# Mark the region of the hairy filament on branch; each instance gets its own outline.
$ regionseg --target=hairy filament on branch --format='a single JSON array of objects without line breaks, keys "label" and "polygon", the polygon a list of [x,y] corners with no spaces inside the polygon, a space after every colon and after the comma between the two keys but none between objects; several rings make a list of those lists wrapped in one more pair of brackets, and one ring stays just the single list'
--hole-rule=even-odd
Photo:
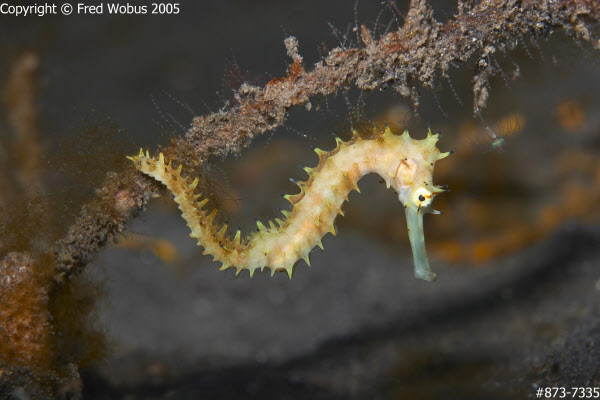
[{"label": "hairy filament on branch", "polygon": [[248,269],[251,277],[256,269],[270,268],[272,273],[285,270],[291,278],[295,264],[302,258],[310,266],[309,253],[316,245],[322,249],[322,237],[327,233],[336,234],[334,223],[337,214],[343,214],[341,207],[352,190],[359,191],[357,183],[365,174],[376,173],[382,177],[388,187],[396,191],[405,211],[417,278],[433,281],[436,276],[430,269],[425,248],[422,217],[426,213],[440,214],[431,208],[432,199],[445,189],[433,185],[432,176],[435,162],[452,153],[440,153],[436,146],[438,135],[432,135],[430,130],[426,139],[413,140],[406,130],[401,136],[393,135],[388,126],[382,131],[376,129],[367,139],[355,132],[351,141],[345,142],[338,138],[336,148],[328,152],[316,148],[320,163],[314,168],[304,168],[309,176],[307,181],[298,183],[301,193],[285,196],[292,205],[291,211],[283,211],[284,220],[277,218],[266,225],[257,221],[258,230],[243,239],[239,229],[232,238],[227,233],[227,225],[214,225],[217,210],[203,210],[208,200],[200,194],[194,194],[199,178],[189,183],[188,178],[181,175],[182,167],[173,168],[171,162],[166,163],[162,153],[154,157],[140,150],[139,155],[128,157],[138,170],[164,184],[172,193],[191,231],[190,236],[196,239],[205,249],[204,254],[209,254],[222,263],[221,270],[234,267],[238,275],[243,269]]}]

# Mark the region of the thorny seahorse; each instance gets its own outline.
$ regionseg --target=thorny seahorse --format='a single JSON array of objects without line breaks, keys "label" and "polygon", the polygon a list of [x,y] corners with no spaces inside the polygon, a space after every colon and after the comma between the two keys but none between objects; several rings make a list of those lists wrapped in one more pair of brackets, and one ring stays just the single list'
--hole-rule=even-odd
[{"label": "thorny seahorse", "polygon": [[388,187],[396,191],[405,210],[409,235],[415,267],[414,274],[417,278],[432,281],[437,277],[430,268],[425,248],[422,217],[426,213],[441,214],[431,208],[432,199],[446,189],[432,185],[432,176],[435,162],[453,152],[440,153],[436,145],[439,134],[432,135],[430,130],[424,140],[411,139],[407,130],[401,136],[393,135],[387,124],[383,131],[376,128],[371,136],[363,138],[356,131],[347,143],[336,137],[337,147],[330,152],[314,149],[319,156],[319,164],[314,168],[304,168],[309,176],[307,181],[298,183],[301,193],[285,196],[292,205],[291,211],[282,211],[286,218],[282,220],[277,218],[266,226],[258,221],[258,230],[244,239],[238,229],[233,239],[227,234],[227,225],[220,226],[213,224],[218,210],[207,211],[203,209],[209,200],[194,192],[199,180],[188,183],[188,178],[181,175],[182,167],[174,168],[171,162],[166,163],[163,154],[153,157],[141,150],[138,156],[128,157],[138,170],[164,184],[172,193],[191,231],[190,235],[205,249],[203,254],[209,254],[222,264],[220,271],[234,266],[237,275],[246,268],[252,276],[256,269],[270,268],[272,272],[285,270],[291,278],[295,264],[302,258],[310,265],[309,254],[316,245],[323,249],[322,238],[328,232],[336,235],[334,223],[337,214],[343,215],[341,208],[352,190],[359,190],[357,183],[365,174],[376,173],[382,177]]}]

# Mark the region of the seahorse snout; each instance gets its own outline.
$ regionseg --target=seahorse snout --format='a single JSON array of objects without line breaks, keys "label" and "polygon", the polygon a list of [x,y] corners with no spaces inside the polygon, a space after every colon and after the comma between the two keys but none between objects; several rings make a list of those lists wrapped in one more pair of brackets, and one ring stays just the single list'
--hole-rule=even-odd
[{"label": "seahorse snout", "polygon": [[412,250],[414,265],[414,276],[417,278],[429,281],[435,281],[436,277],[436,274],[432,272],[430,268],[425,246],[425,241],[423,227],[423,215],[427,210],[424,208],[410,203],[405,206],[405,211],[406,215],[409,238]]}]

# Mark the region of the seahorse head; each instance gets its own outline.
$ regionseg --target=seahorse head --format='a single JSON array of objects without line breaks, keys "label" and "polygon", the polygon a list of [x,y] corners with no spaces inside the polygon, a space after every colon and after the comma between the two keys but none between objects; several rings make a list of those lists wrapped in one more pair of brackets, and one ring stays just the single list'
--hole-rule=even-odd
[{"label": "seahorse head", "polygon": [[440,153],[436,146],[439,134],[432,135],[430,130],[425,139],[421,140],[412,139],[407,130],[401,136],[393,136],[387,127],[385,134],[387,140],[397,142],[397,153],[395,170],[392,175],[391,187],[398,193],[399,200],[404,205],[407,221],[407,225],[415,267],[414,275],[418,278],[430,281],[435,280],[436,276],[430,269],[425,247],[423,227],[423,215],[426,213],[441,214],[435,210],[431,206],[432,202],[436,195],[446,191],[444,188],[435,186],[432,181],[435,162],[453,153]]}]

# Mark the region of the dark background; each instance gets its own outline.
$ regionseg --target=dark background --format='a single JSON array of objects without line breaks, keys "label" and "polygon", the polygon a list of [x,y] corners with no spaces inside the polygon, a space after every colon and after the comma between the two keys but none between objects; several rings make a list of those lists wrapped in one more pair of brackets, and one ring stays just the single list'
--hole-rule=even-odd
[{"label": "dark background", "polygon": [[[332,149],[335,135],[346,135],[354,118],[408,126],[414,135],[422,138],[428,125],[442,132],[441,150],[457,148],[456,161],[440,162],[435,184],[449,184],[454,191],[435,203],[446,215],[426,217],[425,227],[436,284],[414,280],[402,208],[375,176],[361,182],[361,195],[353,193],[337,237],[326,236],[324,253],[314,251],[310,269],[301,261],[291,281],[283,274],[258,273],[251,279],[217,271],[217,265],[201,254],[170,199],[154,200],[145,214],[130,225],[136,236],[102,252],[85,273],[104,290],[97,303],[97,323],[110,340],[107,356],[82,369],[84,398],[346,398],[525,398],[539,386],[599,386],[600,233],[594,211],[600,184],[599,173],[583,174],[576,168],[559,167],[564,154],[589,154],[598,169],[599,79],[597,53],[561,34],[528,41],[514,53],[497,56],[507,76],[494,78],[486,120],[491,124],[512,113],[521,113],[527,124],[515,129],[504,154],[482,153],[479,145],[487,134],[479,128],[473,141],[460,135],[463,124],[482,125],[471,115],[473,60],[450,74],[457,95],[443,79],[437,91],[423,90],[419,117],[410,118],[410,105],[392,91],[361,94],[352,89],[331,98],[315,100],[316,111],[293,110],[286,127],[265,135],[239,156],[215,161],[212,174],[231,219],[248,231],[255,216],[264,220],[286,205],[278,193],[296,191],[287,178],[305,179],[300,167],[317,163],[311,147]],[[282,42],[287,35],[297,36],[306,68],[341,42],[356,47],[355,20],[379,33],[395,28],[400,17],[389,2],[311,1],[193,1],[182,2],[180,16],[53,16],[20,18],[0,16],[0,74],[5,78],[13,61],[25,50],[39,54],[39,126],[51,167],[63,172],[55,191],[73,199],[59,219],[68,226],[83,201],[93,194],[94,185],[63,171],[93,169],[101,176],[109,167],[89,160],[116,146],[127,154],[168,142],[169,137],[183,134],[194,116],[220,109],[243,80],[261,84],[284,74],[290,62]],[[558,224],[520,239],[523,231],[540,220],[539,210],[550,205],[566,206],[561,197],[575,196]],[[568,129],[558,109],[567,102],[583,113],[583,120]],[[431,2],[442,22],[456,11],[445,2]],[[481,257],[469,245],[487,237],[493,249]],[[66,144],[82,141],[75,158],[60,158]],[[88,132],[106,129],[110,136],[83,140]],[[444,250],[449,241],[466,250],[450,256]],[[470,222],[477,210],[486,223]],[[408,5],[397,2],[398,11],[404,12]],[[517,239],[507,247],[505,237]]]}]

